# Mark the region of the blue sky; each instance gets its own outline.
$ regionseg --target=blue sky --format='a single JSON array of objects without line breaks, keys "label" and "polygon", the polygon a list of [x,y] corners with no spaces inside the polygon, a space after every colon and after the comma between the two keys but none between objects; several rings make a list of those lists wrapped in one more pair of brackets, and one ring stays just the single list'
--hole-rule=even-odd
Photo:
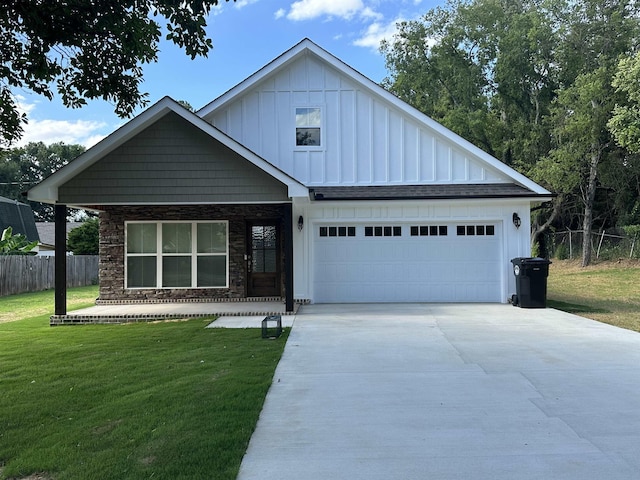
[{"label": "blue sky", "polygon": [[[382,38],[392,38],[397,21],[417,19],[433,7],[444,4],[444,0],[238,0],[234,3],[222,1],[210,16],[207,31],[215,46],[207,58],[190,59],[179,48],[168,42],[161,42],[158,62],[144,67],[145,77],[142,90],[148,93],[152,104],[167,95],[177,100],[185,100],[198,109],[228,90],[306,37],[314,42],[374,81],[380,82],[387,74],[378,46]],[[19,146],[31,141],[76,143],[91,146],[127,121],[114,115],[112,105],[103,101],[93,101],[81,109],[66,109],[57,98],[50,102],[42,96],[17,91],[22,108],[30,118]]]}]

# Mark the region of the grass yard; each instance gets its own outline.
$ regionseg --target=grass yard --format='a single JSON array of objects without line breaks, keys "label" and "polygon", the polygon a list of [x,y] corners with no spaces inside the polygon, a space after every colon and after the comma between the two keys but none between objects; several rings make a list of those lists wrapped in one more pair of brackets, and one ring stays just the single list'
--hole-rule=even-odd
[{"label": "grass yard", "polygon": [[[211,319],[120,325],[97,325],[49,327],[48,318],[53,309],[53,292],[0,298],[0,365],[0,478],[21,479],[234,479],[254,428],[289,331],[277,340],[262,340],[260,329],[204,329]],[[97,295],[96,287],[69,290],[70,303],[80,306],[92,303]]]},{"label": "grass yard", "polygon": [[548,281],[548,306],[567,311],[613,325],[640,332],[640,261],[622,260],[618,262],[604,262],[581,269],[578,261],[562,260],[553,260],[550,269]]}]

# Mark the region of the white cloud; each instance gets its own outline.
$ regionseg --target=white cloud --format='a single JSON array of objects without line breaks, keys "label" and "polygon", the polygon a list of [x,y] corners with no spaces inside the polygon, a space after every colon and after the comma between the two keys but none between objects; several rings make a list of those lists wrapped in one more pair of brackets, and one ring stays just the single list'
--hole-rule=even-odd
[{"label": "white cloud", "polygon": [[279,9],[275,12],[274,17],[276,20],[281,18],[285,16],[286,12],[283,8]]},{"label": "white cloud", "polygon": [[338,1],[316,0],[299,0],[291,4],[290,12],[286,15],[289,20],[297,21],[310,20],[323,16],[336,17],[349,20],[357,14],[363,14],[363,12],[370,16],[371,9],[365,7],[362,0],[342,0]]},{"label": "white cloud", "polygon": [[240,9],[244,8],[246,6],[257,2],[259,0],[236,0],[234,3],[235,8]]},{"label": "white cloud", "polygon": [[11,147],[18,147],[23,146],[30,142],[41,142],[48,144],[59,142],[63,142],[67,144],[81,144],[88,148],[94,145],[107,136],[103,132],[110,126],[106,123],[100,121],[78,120],[71,121],[65,120],[43,119],[33,118],[34,113],[37,109],[37,101],[32,103],[28,103],[26,98],[20,95],[16,95],[18,110],[22,113],[26,113],[28,118],[28,123],[23,127],[24,131],[22,138]]},{"label": "white cloud", "polygon": [[368,48],[378,51],[382,39],[391,41],[398,30],[396,24],[403,21],[403,18],[398,18],[386,24],[379,22],[372,23],[365,31],[360,38],[354,41],[353,44],[357,46]]},{"label": "white cloud", "polygon": [[41,142],[48,144],[59,142],[63,142],[67,144],[81,144],[88,148],[92,146],[105,137],[106,135],[99,133],[100,130],[104,130],[108,125],[103,122],[80,120],[71,121],[47,119],[43,120],[29,119],[28,124],[24,128],[24,133],[20,141],[14,146],[22,146],[30,142]]}]

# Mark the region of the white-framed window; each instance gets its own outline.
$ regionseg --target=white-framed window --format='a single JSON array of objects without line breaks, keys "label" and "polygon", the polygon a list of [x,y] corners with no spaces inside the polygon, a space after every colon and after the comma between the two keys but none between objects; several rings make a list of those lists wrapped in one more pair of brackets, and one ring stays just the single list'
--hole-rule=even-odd
[{"label": "white-framed window", "polygon": [[296,107],[295,112],[296,138],[296,147],[322,147],[322,109],[319,107]]},{"label": "white-framed window", "polygon": [[176,221],[164,222],[125,222],[125,288],[133,289],[140,288],[228,288],[228,221],[198,221],[194,222]]}]

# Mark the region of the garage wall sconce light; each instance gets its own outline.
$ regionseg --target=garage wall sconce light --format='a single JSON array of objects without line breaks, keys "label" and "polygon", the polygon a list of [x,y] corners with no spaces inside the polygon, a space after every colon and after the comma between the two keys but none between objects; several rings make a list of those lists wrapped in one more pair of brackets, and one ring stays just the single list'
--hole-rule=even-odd
[{"label": "garage wall sconce light", "polygon": [[299,232],[303,230],[304,222],[304,220],[302,214],[301,216],[299,216],[297,224]]},{"label": "garage wall sconce light", "polygon": [[521,225],[521,219],[516,211],[515,213],[514,211],[512,218],[513,223],[517,230]]}]

